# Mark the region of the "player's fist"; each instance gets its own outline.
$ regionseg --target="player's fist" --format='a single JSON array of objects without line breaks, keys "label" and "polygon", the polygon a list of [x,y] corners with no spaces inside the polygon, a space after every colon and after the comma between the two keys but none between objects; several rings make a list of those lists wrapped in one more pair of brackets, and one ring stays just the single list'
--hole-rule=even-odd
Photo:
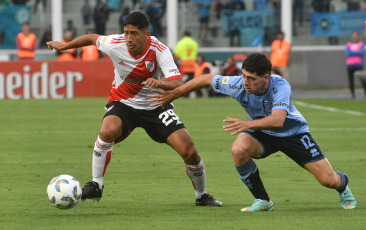
[{"label": "player's fist", "polygon": [[48,47],[48,49],[52,50],[54,49],[60,51],[58,50],[63,50],[65,45],[66,44],[58,41],[48,41],[50,42],[46,42],[46,43]]}]

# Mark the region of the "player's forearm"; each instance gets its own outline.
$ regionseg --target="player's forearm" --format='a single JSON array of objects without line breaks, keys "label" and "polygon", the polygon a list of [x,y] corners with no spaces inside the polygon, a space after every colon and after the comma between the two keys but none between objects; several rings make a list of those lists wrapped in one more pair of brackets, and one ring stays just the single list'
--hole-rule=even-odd
[{"label": "player's forearm", "polygon": [[283,128],[287,113],[286,111],[281,112],[273,114],[269,116],[256,120],[252,120],[248,121],[248,124],[250,129],[259,130],[269,130]]},{"label": "player's forearm", "polygon": [[269,130],[281,128],[284,126],[282,125],[273,123],[266,121],[268,120],[264,118],[259,120],[254,120],[248,121],[250,129],[259,130]]},{"label": "player's forearm", "polygon": [[173,90],[178,87],[182,85],[183,84],[181,80],[182,79],[174,79],[176,80],[169,81],[165,81],[159,80],[160,84],[159,83],[159,88],[167,91],[172,90]]},{"label": "player's forearm", "polygon": [[174,90],[179,96],[177,97],[179,97],[185,94],[202,88],[206,86],[211,86],[211,84],[212,80],[215,75],[211,74],[205,74],[191,80]]},{"label": "player's forearm", "polygon": [[87,35],[83,35],[65,44],[65,45],[62,50],[70,49],[74,48],[78,48],[86,46],[93,45],[95,40],[99,35],[95,34],[85,34]]}]

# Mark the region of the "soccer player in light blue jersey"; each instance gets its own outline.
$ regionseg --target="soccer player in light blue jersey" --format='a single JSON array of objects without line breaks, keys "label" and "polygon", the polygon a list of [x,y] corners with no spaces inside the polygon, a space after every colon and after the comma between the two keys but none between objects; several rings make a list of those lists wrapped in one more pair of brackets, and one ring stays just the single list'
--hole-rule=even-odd
[{"label": "soccer player in light blue jersey", "polygon": [[253,159],[259,159],[264,158],[278,151],[283,152],[300,166],[312,173],[321,185],[336,190],[340,199],[341,207],[346,210],[356,208],[357,203],[348,186],[348,177],[345,173],[333,170],[330,164],[311,135],[306,121],[302,115],[292,103],[292,96],[291,87],[287,81],[280,76],[271,74],[272,62],[263,54],[255,53],[248,56],[242,64],[242,75],[233,77],[207,74],[194,79],[171,91],[163,91],[153,90],[159,94],[149,95],[153,99],[147,100],[154,106],[160,105],[165,106],[175,99],[187,93],[209,85],[215,92],[227,95],[237,100],[248,114],[249,120],[244,120],[228,117],[223,121],[229,123],[223,127],[225,131],[232,131],[231,135],[238,135],[231,148],[236,168],[242,180],[255,198],[254,202],[251,206],[241,209],[241,211],[273,211],[273,203],[265,189],[259,174],[259,170]]}]

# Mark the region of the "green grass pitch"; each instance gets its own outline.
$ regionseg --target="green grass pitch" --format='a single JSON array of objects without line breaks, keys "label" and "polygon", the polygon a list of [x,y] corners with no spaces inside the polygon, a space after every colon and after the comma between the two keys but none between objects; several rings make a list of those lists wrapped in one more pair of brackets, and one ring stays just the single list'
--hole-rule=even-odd
[{"label": "green grass pitch", "polygon": [[[365,171],[366,159],[366,101],[298,99],[294,101],[307,103],[297,106],[309,123],[311,133],[331,163],[334,169],[343,171],[349,175],[351,189],[358,202],[357,210],[341,210],[336,192],[320,186],[310,173],[299,167],[282,153],[277,153],[263,160],[256,161],[266,188],[275,205],[273,212],[247,213],[240,213],[241,208],[252,203],[254,199],[241,181],[235,169],[230,150],[234,137],[222,130],[223,120],[226,116],[247,119],[247,115],[237,102],[230,98],[191,99],[183,98],[175,101],[176,111],[192,136],[198,150],[205,162],[207,175],[207,191],[225,204],[223,208],[196,207],[192,185],[186,174],[183,161],[169,146],[153,142],[142,129],[137,129],[123,142],[115,146],[111,162],[107,170],[103,197],[99,203],[89,201],[81,202],[72,210],[58,210],[49,203],[46,193],[48,182],[58,174],[69,174],[77,178],[82,185],[91,179],[92,150],[100,127],[106,99],[38,100],[0,100],[0,203],[0,229],[218,229],[365,229],[366,221],[366,175]],[[322,107],[312,108],[314,104]],[[355,115],[352,111],[360,112]]]}]

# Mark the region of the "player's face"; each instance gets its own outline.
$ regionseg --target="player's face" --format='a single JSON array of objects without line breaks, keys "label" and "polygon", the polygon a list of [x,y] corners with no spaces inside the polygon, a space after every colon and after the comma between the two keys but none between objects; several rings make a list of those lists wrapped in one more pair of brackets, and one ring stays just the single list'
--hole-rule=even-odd
[{"label": "player's face", "polygon": [[247,71],[243,69],[242,72],[243,72],[244,86],[247,93],[250,94],[261,95],[265,93],[268,87],[269,79],[270,74],[265,74],[264,76],[260,76],[255,73],[252,73]]},{"label": "player's face", "polygon": [[145,29],[140,29],[137,27],[133,25],[127,25],[125,26],[124,27],[124,32],[127,45],[129,52],[135,56],[139,56],[139,55],[143,54],[144,51],[148,42],[151,33],[149,30]]}]

